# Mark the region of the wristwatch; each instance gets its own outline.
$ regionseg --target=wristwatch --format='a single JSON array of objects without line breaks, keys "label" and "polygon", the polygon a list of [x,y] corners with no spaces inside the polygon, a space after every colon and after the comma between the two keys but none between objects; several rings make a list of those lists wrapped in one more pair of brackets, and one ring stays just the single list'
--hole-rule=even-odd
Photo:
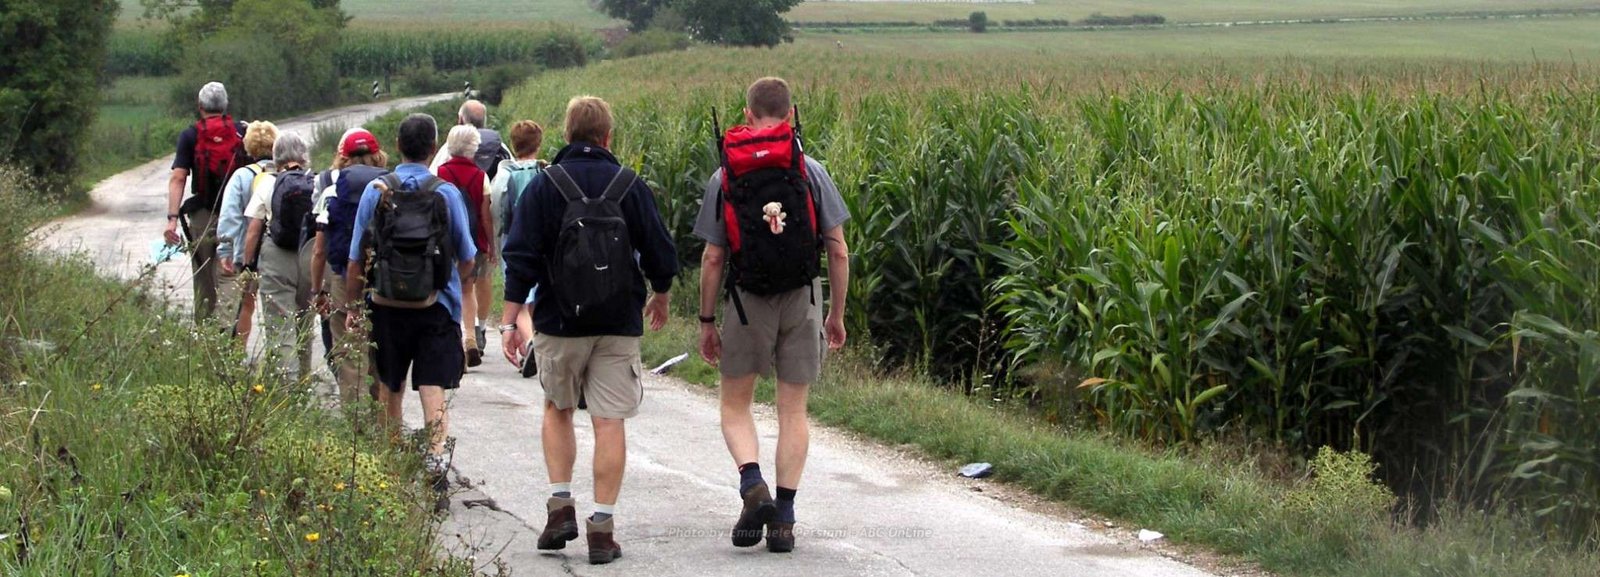
[{"label": "wristwatch", "polygon": [[507,324],[503,325],[498,325],[498,331],[502,334],[508,332],[517,330],[518,328],[516,324]]},{"label": "wristwatch", "polygon": [[180,215],[173,213],[167,215],[167,220],[170,221],[174,221],[179,219]]},{"label": "wristwatch", "polygon": [[703,324],[716,324],[716,316],[699,316],[699,322]]}]

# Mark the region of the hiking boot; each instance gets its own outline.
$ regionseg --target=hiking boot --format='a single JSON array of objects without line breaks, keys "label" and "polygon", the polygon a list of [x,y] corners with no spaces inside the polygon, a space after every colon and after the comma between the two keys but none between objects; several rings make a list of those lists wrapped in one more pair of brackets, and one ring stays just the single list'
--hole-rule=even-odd
[{"label": "hiking boot", "polygon": [[767,547],[770,553],[788,553],[793,551],[795,540],[793,523],[773,522],[768,525],[766,536]]},{"label": "hiking boot", "polygon": [[577,539],[579,535],[576,521],[575,500],[571,498],[552,497],[547,500],[548,517],[546,525],[537,541],[537,549],[542,550],[559,550],[564,548],[567,542]]},{"label": "hiking boot", "polygon": [[475,328],[476,343],[485,344],[489,341],[486,340],[486,327],[482,325],[477,325]]},{"label": "hiking boot", "polygon": [[467,368],[474,368],[482,365],[483,352],[477,339],[468,340],[465,347],[466,348]]},{"label": "hiking boot", "polygon": [[752,487],[743,494],[744,506],[732,532],[732,542],[735,547],[751,547],[760,543],[765,529],[776,514],[776,505],[766,484],[762,483]]},{"label": "hiking boot", "polygon": [[448,512],[450,502],[448,494],[450,487],[448,476],[448,463],[443,455],[435,455],[431,454],[425,456],[424,461],[426,473],[430,487],[435,495],[435,512]]},{"label": "hiking boot", "polygon": [[589,563],[593,565],[607,564],[622,557],[622,550],[613,537],[614,518],[609,518],[602,522],[596,522],[591,519],[586,521]]},{"label": "hiking boot", "polygon": [[533,353],[533,346],[531,342],[526,345],[522,365],[519,372],[524,379],[531,378],[537,375],[538,369]]}]

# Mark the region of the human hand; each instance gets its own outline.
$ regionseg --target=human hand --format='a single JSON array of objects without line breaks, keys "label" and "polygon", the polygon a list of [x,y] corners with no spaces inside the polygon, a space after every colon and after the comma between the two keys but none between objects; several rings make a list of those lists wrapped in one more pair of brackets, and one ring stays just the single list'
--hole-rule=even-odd
[{"label": "human hand", "polygon": [[179,223],[177,219],[169,219],[163,233],[163,238],[168,245],[179,246],[183,245],[183,240],[181,236],[178,232],[178,227]]},{"label": "human hand", "polygon": [[722,343],[717,327],[711,323],[702,323],[699,348],[701,357],[709,364],[716,367],[719,363],[722,350]]},{"label": "human hand", "polygon": [[521,367],[525,356],[524,351],[526,343],[520,330],[512,330],[502,332],[502,350],[507,361],[511,363],[513,367]]},{"label": "human hand", "polygon": [[669,310],[670,298],[669,293],[654,293],[647,302],[644,313],[652,331],[659,331],[665,326],[669,318]]},{"label": "human hand", "polygon": [[836,351],[840,350],[845,346],[848,335],[842,318],[834,315],[829,315],[825,322],[824,330],[830,351]]},{"label": "human hand", "polygon": [[326,317],[332,313],[331,299],[329,293],[325,291],[317,291],[313,297],[313,305],[318,314]]},{"label": "human hand", "polygon": [[360,307],[354,306],[348,306],[345,322],[346,324],[346,331],[351,334],[360,334],[362,321],[364,316]]},{"label": "human hand", "polygon": [[223,276],[227,277],[231,277],[237,274],[238,271],[234,264],[230,259],[225,258],[220,260],[219,265]]}]

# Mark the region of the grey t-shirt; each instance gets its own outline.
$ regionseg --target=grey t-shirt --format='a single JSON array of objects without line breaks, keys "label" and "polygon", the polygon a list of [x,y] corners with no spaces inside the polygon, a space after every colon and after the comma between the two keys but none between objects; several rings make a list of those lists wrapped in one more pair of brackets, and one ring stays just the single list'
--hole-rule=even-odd
[{"label": "grey t-shirt", "polygon": [[[818,224],[820,231],[826,232],[847,222],[851,216],[835,183],[824,167],[814,159],[805,157],[807,176],[816,190],[817,198]],[[718,217],[718,195],[723,183],[723,172],[719,169],[708,182],[704,194],[703,202],[694,226],[694,234],[708,243],[724,247],[728,245],[724,223]]]}]

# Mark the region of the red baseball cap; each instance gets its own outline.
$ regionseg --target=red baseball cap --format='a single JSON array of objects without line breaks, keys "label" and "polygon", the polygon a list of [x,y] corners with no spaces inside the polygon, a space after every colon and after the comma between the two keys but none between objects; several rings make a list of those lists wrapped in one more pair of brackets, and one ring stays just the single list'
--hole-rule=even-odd
[{"label": "red baseball cap", "polygon": [[349,157],[375,153],[381,150],[378,141],[372,133],[364,129],[356,128],[346,132],[341,139],[339,147],[339,153],[344,156]]}]

